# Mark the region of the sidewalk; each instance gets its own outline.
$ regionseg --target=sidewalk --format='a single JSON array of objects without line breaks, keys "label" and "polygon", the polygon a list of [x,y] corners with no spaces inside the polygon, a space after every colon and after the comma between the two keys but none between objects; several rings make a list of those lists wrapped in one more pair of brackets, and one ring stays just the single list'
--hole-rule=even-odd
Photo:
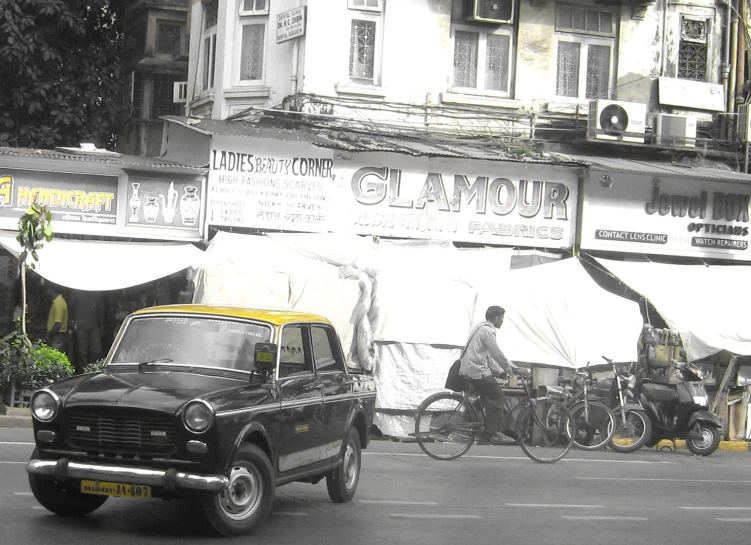
[{"label": "sidewalk", "polygon": [[4,405],[0,406],[0,427],[19,428],[32,428],[32,421],[30,409],[11,408]]}]

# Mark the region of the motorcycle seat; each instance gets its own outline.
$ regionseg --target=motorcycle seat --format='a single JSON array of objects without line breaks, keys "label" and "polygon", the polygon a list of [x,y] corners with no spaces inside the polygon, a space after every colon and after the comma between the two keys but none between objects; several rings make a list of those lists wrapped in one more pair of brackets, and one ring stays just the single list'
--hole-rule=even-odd
[{"label": "motorcycle seat", "polygon": [[642,391],[650,401],[661,402],[669,402],[678,400],[677,390],[673,387],[651,383],[642,384]]}]

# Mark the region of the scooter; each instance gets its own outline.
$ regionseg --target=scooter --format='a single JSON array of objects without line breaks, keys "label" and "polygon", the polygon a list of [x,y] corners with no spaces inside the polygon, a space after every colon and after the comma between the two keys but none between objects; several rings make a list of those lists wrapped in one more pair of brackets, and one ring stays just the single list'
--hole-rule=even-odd
[{"label": "scooter", "polygon": [[713,453],[719,447],[722,424],[719,418],[708,410],[708,396],[702,380],[702,370],[695,364],[671,360],[671,369],[676,383],[660,384],[646,377],[640,380],[639,398],[651,421],[652,431],[646,445],[651,447],[663,439],[673,440],[685,438],[687,447],[693,454],[705,456]]}]

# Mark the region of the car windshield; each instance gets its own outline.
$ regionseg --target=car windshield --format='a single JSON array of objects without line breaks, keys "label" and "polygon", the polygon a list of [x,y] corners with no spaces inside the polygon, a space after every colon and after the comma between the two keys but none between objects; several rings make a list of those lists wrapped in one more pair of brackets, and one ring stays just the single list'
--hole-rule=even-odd
[{"label": "car windshield", "polygon": [[145,364],[149,362],[244,370],[253,371],[254,350],[257,342],[268,342],[271,337],[271,325],[211,317],[179,316],[142,316],[133,318],[129,323],[112,357],[111,364],[131,363],[136,364]]}]

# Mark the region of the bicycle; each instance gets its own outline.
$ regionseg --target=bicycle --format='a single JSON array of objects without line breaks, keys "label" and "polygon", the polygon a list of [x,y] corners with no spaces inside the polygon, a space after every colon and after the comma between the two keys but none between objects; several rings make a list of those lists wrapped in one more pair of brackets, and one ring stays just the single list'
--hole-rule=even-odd
[{"label": "bicycle", "polygon": [[[616,418],[613,412],[608,406],[592,397],[588,391],[588,386],[592,386],[593,380],[591,369],[577,370],[574,377],[570,379],[559,379],[559,387],[548,387],[548,395],[564,404],[569,410],[577,427],[577,434],[572,436],[575,447],[587,451],[593,451],[606,447],[611,441],[616,431]],[[547,420],[557,416],[547,413],[543,416]],[[567,433],[572,433],[567,429]]]},{"label": "bicycle", "polygon": [[[417,409],[415,420],[415,432],[410,435],[415,437],[420,448],[429,456],[438,460],[455,460],[469,450],[479,434],[486,432],[486,415],[479,396],[468,380],[463,394],[445,391],[434,394],[425,399]],[[527,456],[538,463],[551,463],[562,459],[570,450],[572,443],[570,434],[564,431],[568,429],[576,435],[576,424],[567,408],[561,402],[545,397],[537,397],[532,393],[531,380],[525,375],[519,374],[524,396],[519,406],[512,410],[519,410],[514,429],[515,439]],[[551,412],[550,407],[555,407],[554,413],[558,420],[545,422],[541,415]]]}]

